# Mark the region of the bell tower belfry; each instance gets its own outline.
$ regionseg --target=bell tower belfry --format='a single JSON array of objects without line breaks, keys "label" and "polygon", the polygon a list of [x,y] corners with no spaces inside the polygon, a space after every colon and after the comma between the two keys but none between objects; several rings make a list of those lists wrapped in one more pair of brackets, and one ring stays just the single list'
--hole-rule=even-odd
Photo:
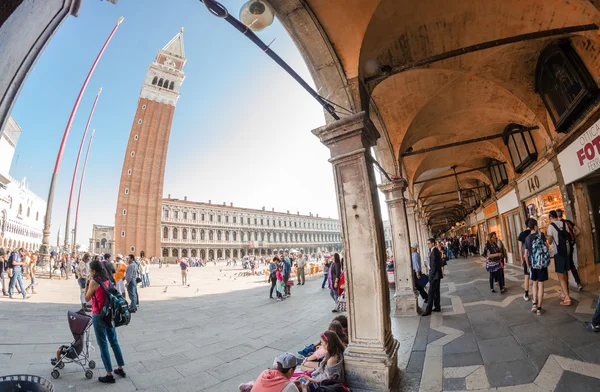
[{"label": "bell tower belfry", "polygon": [[179,90],[185,78],[183,68],[186,62],[182,29],[163,49],[159,50],[154,62],[150,65],[140,93],[138,104],[130,134],[122,170],[115,219],[115,253],[140,255],[142,251],[146,257],[160,256],[162,195],[167,152],[174,111],[180,95]]}]

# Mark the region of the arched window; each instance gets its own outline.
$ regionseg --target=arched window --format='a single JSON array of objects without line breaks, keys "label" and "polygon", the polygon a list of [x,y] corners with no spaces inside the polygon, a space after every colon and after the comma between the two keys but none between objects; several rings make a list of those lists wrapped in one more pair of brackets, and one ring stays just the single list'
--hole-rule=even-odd
[{"label": "arched window", "polygon": [[229,241],[229,231],[225,231],[225,241]]},{"label": "arched window", "polygon": [[164,239],[168,239],[168,229],[169,228],[165,227],[163,229],[163,237]]},{"label": "arched window", "polygon": [[221,241],[221,232],[219,229],[217,232],[217,240],[220,241]]},{"label": "arched window", "polygon": [[172,256],[174,257],[178,257],[179,255],[178,249],[172,249]]},{"label": "arched window", "polygon": [[196,240],[196,229],[192,229],[191,234],[191,238],[192,240]]},{"label": "arched window", "polygon": [[155,76],[152,81],[152,85],[156,85],[158,81],[158,77],[156,76]]},{"label": "arched window", "polygon": [[590,105],[592,99],[597,95],[598,89],[592,77],[575,51],[567,40],[560,40],[547,47],[541,54],[538,60],[536,71],[535,89],[542,99],[556,127],[556,132],[566,132],[575,119]]},{"label": "arched window", "polygon": [[168,248],[163,248],[162,255],[164,257],[168,257]]},{"label": "arched window", "polygon": [[163,86],[164,88],[168,88],[169,84],[169,80],[165,80]]},{"label": "arched window", "polygon": [[205,233],[203,229],[200,232],[200,240],[203,241],[204,241],[205,237]]},{"label": "arched window", "polygon": [[36,212],[36,221],[40,220],[39,219],[39,212]]},{"label": "arched window", "polygon": [[27,212],[27,217],[31,216],[30,215],[30,207],[28,207]]},{"label": "arched window", "polygon": [[178,230],[177,228],[173,228],[172,233],[172,237],[173,239],[177,239],[178,237]]},{"label": "arched window", "polygon": [[106,243],[107,241],[104,237],[101,241],[101,248],[106,248]]},{"label": "arched window", "polygon": [[23,211],[22,204],[19,204],[18,213],[18,215],[22,215],[22,209]]},{"label": "arched window", "polygon": [[183,249],[181,253],[182,257],[188,257],[188,253],[187,249]]},{"label": "arched window", "polygon": [[187,240],[187,229],[183,228],[185,229],[182,229],[182,239]]},{"label": "arched window", "polygon": [[163,87],[163,78],[160,78],[159,82],[158,80],[158,85],[159,87]]},{"label": "arched window", "polygon": [[170,90],[174,90],[174,83],[175,82],[171,81],[169,87]]},{"label": "arched window", "polygon": [[212,241],[213,239],[213,232],[211,229],[209,232],[209,240]]},{"label": "arched window", "polygon": [[237,232],[234,231],[232,234],[233,241],[237,241]]}]

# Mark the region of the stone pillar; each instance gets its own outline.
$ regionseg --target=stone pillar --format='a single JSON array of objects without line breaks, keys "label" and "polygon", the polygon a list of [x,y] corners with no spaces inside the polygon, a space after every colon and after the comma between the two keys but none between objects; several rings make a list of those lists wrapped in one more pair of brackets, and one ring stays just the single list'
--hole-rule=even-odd
[{"label": "stone pillar", "polygon": [[383,228],[375,178],[370,150],[379,136],[376,130],[364,111],[334,122],[312,131],[330,150],[335,182],[345,248],[345,269],[347,288],[349,334],[349,343],[344,357],[346,378],[349,385],[354,391],[390,391],[397,382],[399,372],[397,361],[398,342],[392,337],[391,326],[389,289],[385,269],[385,254]]},{"label": "stone pillar", "polygon": [[[389,213],[391,232],[392,245],[394,254],[394,266],[396,291],[394,297],[394,314],[397,316],[412,316],[417,315],[417,310],[418,304],[414,289],[413,272],[411,258],[411,242],[409,230],[410,225],[407,213],[407,207],[411,202],[406,201],[404,197],[404,192],[406,188],[406,181],[401,181],[383,184],[378,187],[385,195]],[[410,210],[412,211],[413,201]]]}]

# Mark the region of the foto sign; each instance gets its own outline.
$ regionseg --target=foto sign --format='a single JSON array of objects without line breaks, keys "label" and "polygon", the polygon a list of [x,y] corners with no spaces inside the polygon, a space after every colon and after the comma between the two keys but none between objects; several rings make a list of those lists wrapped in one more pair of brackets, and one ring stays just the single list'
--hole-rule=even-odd
[{"label": "foto sign", "polygon": [[600,119],[595,123],[575,141],[566,148],[557,156],[560,164],[565,184],[571,183],[595,171],[600,168]]}]

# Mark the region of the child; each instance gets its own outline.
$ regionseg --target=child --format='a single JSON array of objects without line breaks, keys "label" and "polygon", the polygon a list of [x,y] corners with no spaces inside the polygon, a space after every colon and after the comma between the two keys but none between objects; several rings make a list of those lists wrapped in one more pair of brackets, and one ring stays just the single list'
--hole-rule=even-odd
[{"label": "child", "polygon": [[283,280],[282,267],[278,265],[276,275],[277,282],[276,285],[277,297],[277,301],[282,301],[282,296],[284,292],[285,288]]},{"label": "child", "polygon": [[310,376],[303,375],[299,379],[300,382],[309,382],[309,391],[316,391],[320,382],[326,380],[330,380],[341,381],[342,375],[344,346],[335,332],[331,331],[325,331],[321,336],[320,344],[326,351],[326,355],[319,365],[317,369],[312,372]]}]

